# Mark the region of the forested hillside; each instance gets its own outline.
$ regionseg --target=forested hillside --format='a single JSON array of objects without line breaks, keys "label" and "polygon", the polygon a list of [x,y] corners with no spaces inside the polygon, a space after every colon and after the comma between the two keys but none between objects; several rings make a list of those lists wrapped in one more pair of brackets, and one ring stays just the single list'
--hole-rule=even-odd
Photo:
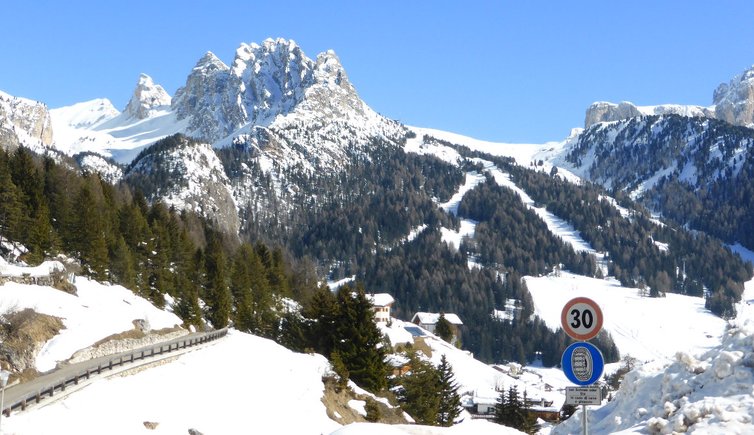
[{"label": "forested hillside", "polygon": [[638,117],[607,124],[595,124],[582,133],[567,154],[566,160],[587,173],[589,179],[606,186],[616,195],[621,191],[636,192],[646,206],[679,223],[719,238],[728,243],[739,242],[750,249],[754,249],[754,167],[754,130],[714,119],[667,115]]},{"label": "forested hillside", "polygon": [[668,291],[706,298],[706,307],[718,315],[725,317],[735,317],[734,304],[740,300],[744,282],[752,277],[752,266],[735,255],[718,240],[703,233],[686,231],[683,227],[662,223],[652,218],[646,210],[618,191],[618,199],[625,207],[623,211],[605,196],[606,192],[599,186],[587,183],[576,185],[551,174],[526,169],[514,164],[509,160],[485,156],[510,173],[515,182],[537,201],[574,226],[596,251],[608,253],[609,274],[620,280],[622,285],[646,289],[648,295],[658,297]]}]

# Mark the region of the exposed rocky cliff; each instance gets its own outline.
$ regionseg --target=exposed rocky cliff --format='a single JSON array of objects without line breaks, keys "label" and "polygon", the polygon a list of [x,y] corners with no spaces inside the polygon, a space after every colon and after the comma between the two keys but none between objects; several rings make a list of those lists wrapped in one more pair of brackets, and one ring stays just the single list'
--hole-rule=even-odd
[{"label": "exposed rocky cliff", "polygon": [[141,120],[148,118],[159,108],[167,108],[171,103],[171,97],[162,86],[154,83],[151,77],[145,74],[141,74],[133,94],[129,102],[124,110],[124,114],[129,117],[134,119]]},{"label": "exposed rocky cliff", "polygon": [[668,104],[653,106],[637,106],[629,102],[622,102],[618,104],[607,102],[595,102],[587,108],[584,127],[588,128],[596,123],[617,121],[632,118],[637,116],[666,115],[674,114],[689,117],[701,117],[718,119],[734,125],[749,127],[754,127],[754,65],[726,83],[720,84],[713,94],[713,105],[709,107],[689,105]]},{"label": "exposed rocky cliff", "polygon": [[730,82],[721,84],[714,92],[713,97],[713,102],[715,105],[715,116],[720,119],[732,124],[750,127],[754,126],[754,65],[752,67],[733,78]]},{"label": "exposed rocky cliff", "polygon": [[586,111],[585,122],[585,129],[597,123],[618,121],[639,116],[664,115],[668,115],[672,114],[689,117],[715,117],[714,108],[709,108],[700,106],[668,104],[653,106],[637,106],[630,102],[623,102],[618,104],[607,102],[596,102],[589,106]]},{"label": "exposed rocky cliff", "polygon": [[178,135],[163,139],[137,157],[127,170],[125,176],[126,181],[137,186],[153,201],[161,201],[169,207],[175,207],[180,210],[184,209],[193,211],[216,224],[217,228],[229,234],[237,234],[240,226],[236,205],[229,188],[230,183],[225,173],[221,162],[210,145],[192,140],[184,136]]},{"label": "exposed rocky cliff", "polygon": [[44,104],[24,98],[15,97],[0,91],[0,143],[9,148],[14,148],[22,145],[41,152],[46,148],[51,146],[53,142],[53,135],[52,124],[49,111]]}]

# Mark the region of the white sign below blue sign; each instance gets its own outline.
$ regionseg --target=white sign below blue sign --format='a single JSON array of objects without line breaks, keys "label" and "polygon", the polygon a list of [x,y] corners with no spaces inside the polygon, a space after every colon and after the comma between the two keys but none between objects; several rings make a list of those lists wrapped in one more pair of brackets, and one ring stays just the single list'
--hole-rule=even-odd
[{"label": "white sign below blue sign", "polygon": [[587,386],[593,384],[601,378],[604,370],[604,359],[600,350],[595,346],[587,342],[576,342],[567,347],[562,356],[561,365],[565,375],[573,383],[580,386]]}]

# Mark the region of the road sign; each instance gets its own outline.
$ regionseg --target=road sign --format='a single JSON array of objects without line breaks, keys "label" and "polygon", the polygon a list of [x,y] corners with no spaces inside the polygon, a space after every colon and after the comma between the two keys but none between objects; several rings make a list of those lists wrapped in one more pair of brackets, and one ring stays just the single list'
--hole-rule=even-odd
[{"label": "road sign", "polygon": [[588,340],[595,337],[602,328],[603,320],[602,312],[599,306],[591,299],[584,297],[578,297],[567,302],[562,311],[561,316],[561,324],[567,335],[577,340]]},{"label": "road sign", "polygon": [[566,399],[565,404],[578,406],[581,405],[600,405],[602,400],[602,391],[601,387],[595,386],[586,386],[584,387],[566,387]]},{"label": "road sign", "polygon": [[562,356],[561,365],[564,372],[567,378],[576,385],[583,386],[590,385],[600,379],[604,370],[604,359],[602,354],[598,348],[590,343],[586,342],[576,342],[567,347]]}]

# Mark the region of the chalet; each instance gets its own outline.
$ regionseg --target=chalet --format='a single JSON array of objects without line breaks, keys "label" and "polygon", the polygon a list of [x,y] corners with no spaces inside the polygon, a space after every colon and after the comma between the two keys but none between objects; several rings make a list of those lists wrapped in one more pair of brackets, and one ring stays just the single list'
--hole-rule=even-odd
[{"label": "chalet", "polygon": [[375,322],[380,323],[389,323],[391,318],[391,307],[395,301],[391,295],[386,293],[379,293],[375,294],[368,294],[367,297],[373,305]]},{"label": "chalet", "polygon": [[[435,333],[436,325],[440,317],[440,313],[417,312],[412,318],[411,322],[418,325],[423,328],[432,333]],[[458,336],[458,328],[463,324],[460,318],[456,314],[450,313],[444,313],[444,317],[451,325],[455,336]]]}]

